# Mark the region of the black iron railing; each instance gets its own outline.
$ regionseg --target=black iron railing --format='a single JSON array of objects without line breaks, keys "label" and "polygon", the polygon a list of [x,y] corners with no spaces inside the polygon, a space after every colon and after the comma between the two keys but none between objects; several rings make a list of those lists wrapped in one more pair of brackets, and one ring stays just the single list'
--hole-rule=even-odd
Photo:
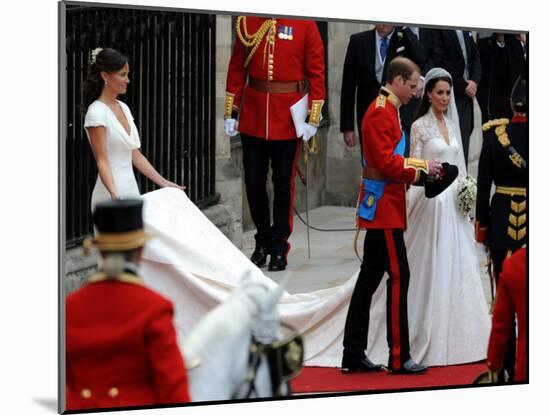
[{"label": "black iron railing", "polygon": [[[189,198],[202,208],[216,201],[215,181],[215,15],[159,11],[88,7],[73,7],[67,9],[66,31],[67,85],[66,109],[67,113],[66,158],[66,238],[68,246],[74,245],[92,231],[90,199],[97,175],[94,158],[83,128],[83,118],[80,112],[81,90],[91,52],[95,47],[113,47],[128,56],[130,61],[130,84],[126,96],[119,97],[129,105],[140,133],[142,151],[159,172],[168,179],[186,185]],[[140,174],[135,174],[142,193],[153,190],[156,186]]]}]

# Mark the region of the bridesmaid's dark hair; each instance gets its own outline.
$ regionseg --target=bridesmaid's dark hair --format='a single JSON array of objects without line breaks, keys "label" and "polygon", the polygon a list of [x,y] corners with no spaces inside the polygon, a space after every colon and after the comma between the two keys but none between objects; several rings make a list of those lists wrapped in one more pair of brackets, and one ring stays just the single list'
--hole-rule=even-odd
[{"label": "bridesmaid's dark hair", "polygon": [[83,97],[81,108],[82,115],[85,115],[90,105],[100,96],[104,83],[100,73],[104,71],[109,73],[113,73],[120,70],[124,65],[128,63],[128,58],[117,50],[110,48],[104,48],[91,58],[86,80],[84,81],[82,89]]},{"label": "bridesmaid's dark hair", "polygon": [[415,121],[427,113],[431,105],[427,94],[433,90],[435,86],[438,81],[444,81],[448,83],[452,87],[452,79],[446,76],[441,76],[430,79],[425,86],[423,95],[421,103],[415,117],[413,121]]}]

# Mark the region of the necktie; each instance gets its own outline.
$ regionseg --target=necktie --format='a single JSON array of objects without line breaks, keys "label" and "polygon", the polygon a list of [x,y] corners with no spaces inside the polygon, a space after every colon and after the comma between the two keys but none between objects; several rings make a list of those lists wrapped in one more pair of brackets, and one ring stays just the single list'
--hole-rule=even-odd
[{"label": "necktie", "polygon": [[382,63],[385,62],[388,46],[388,41],[387,37],[383,37],[381,40],[380,45],[380,54]]},{"label": "necktie", "polygon": [[467,52],[465,42],[465,37],[464,39],[465,33],[461,30],[456,30],[456,32],[462,52],[463,57],[465,66],[464,67],[463,78],[467,80],[468,78],[469,80],[469,72],[468,68],[469,64],[467,56]]}]

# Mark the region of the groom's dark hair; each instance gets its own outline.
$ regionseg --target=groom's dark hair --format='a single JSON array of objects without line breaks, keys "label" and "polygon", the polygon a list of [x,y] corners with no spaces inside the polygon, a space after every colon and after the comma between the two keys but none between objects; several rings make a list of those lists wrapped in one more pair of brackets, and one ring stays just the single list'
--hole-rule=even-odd
[{"label": "groom's dark hair", "polygon": [[420,69],[416,63],[409,59],[404,57],[396,57],[390,61],[387,69],[386,78],[386,82],[391,83],[393,82],[394,78],[400,75],[406,81],[410,79],[414,72],[420,73]]}]

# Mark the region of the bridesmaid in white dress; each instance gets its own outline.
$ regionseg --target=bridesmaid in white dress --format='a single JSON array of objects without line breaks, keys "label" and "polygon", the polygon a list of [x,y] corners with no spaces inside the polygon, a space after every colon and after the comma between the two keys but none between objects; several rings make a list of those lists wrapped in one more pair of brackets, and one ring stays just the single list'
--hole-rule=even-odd
[{"label": "bridesmaid in white dress", "polygon": [[118,95],[125,94],[129,82],[129,68],[128,59],[118,51],[108,48],[104,49],[98,48],[92,52],[91,63],[88,70],[88,75],[83,87],[84,97],[83,111],[86,115],[84,125],[96,162],[98,171],[98,177],[93,191],[91,200],[92,210],[97,203],[111,198],[126,197],[139,197],[139,191],[132,166],[136,167],[139,171],[160,187],[175,187],[183,190],[183,187],[167,180],[158,173],[141,152],[139,135],[129,108],[125,103],[117,99]]},{"label": "bridesmaid in white dress", "polygon": [[[466,363],[485,359],[490,328],[489,310],[483,291],[473,225],[457,208],[457,195],[458,179],[450,187],[433,199],[424,198],[424,188],[411,187],[407,193],[407,205],[408,225],[405,237],[411,274],[408,299],[411,354],[422,364],[433,366]],[[435,159],[457,165],[460,171],[459,178],[466,174],[457,114],[450,73],[440,68],[434,68],[427,73],[422,101],[417,118],[411,129],[411,157],[426,159]],[[372,336],[372,351],[367,352],[371,358],[381,362],[385,362],[385,324],[381,316],[385,297],[384,292],[377,292],[373,300],[372,327],[377,327]]]}]

